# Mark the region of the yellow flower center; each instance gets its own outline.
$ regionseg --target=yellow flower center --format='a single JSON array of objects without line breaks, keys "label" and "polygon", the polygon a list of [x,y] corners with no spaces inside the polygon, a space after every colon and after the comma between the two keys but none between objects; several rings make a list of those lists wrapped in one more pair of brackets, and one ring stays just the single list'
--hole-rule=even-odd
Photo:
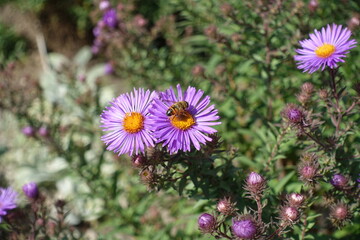
[{"label": "yellow flower center", "polygon": [[175,127],[182,130],[186,130],[188,129],[195,124],[195,120],[191,114],[188,111],[184,111],[179,114],[171,116],[170,119],[171,124]]},{"label": "yellow flower center", "polygon": [[335,51],[336,50],[334,45],[328,44],[326,43],[316,49],[315,52],[317,56],[322,58],[326,58],[332,55]]},{"label": "yellow flower center", "polygon": [[123,121],[123,126],[125,131],[132,134],[135,133],[136,133],[142,130],[144,125],[144,118],[142,114],[136,112],[132,112],[130,113],[126,113],[126,115]]}]

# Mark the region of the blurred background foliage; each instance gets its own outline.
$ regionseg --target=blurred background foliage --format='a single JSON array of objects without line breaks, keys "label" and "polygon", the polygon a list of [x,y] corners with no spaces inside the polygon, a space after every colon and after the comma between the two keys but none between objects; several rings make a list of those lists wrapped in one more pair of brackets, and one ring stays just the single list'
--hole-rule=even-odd
[{"label": "blurred background foliage", "polygon": [[[293,59],[299,40],[307,38],[309,33],[331,23],[347,25],[353,30],[353,37],[359,42],[360,5],[358,1],[346,0],[320,0],[315,8],[305,1],[170,0],[138,0],[110,1],[119,11],[119,21],[123,24],[121,30],[104,33],[100,53],[92,54],[90,48],[95,39],[92,30],[101,18],[101,12],[98,8],[99,0],[15,0],[0,0],[0,61],[3,72],[1,76],[0,146],[1,186],[12,185],[18,188],[27,181],[36,181],[51,198],[63,198],[69,201],[71,213],[68,219],[69,223],[78,227],[84,238],[103,239],[201,239],[196,223],[198,213],[211,210],[218,195],[204,196],[203,190],[191,191],[193,184],[187,182],[182,197],[172,188],[149,193],[126,156],[118,156],[106,151],[100,140],[99,117],[102,110],[112,98],[135,87],[163,90],[178,83],[203,89],[210,96],[220,112],[222,124],[217,128],[223,142],[222,149],[227,154],[214,157],[216,167],[226,169],[222,171],[240,183],[250,170],[263,171],[276,145],[275,165],[266,172],[272,195],[277,196],[283,192],[300,191],[302,186],[296,175],[296,165],[304,145],[293,136],[279,141],[280,112],[287,103],[294,102],[302,84],[309,80],[318,89],[325,88],[328,76],[326,72],[319,72],[309,75],[298,70]],[[360,64],[359,47],[351,51],[340,70],[349,94],[356,95],[353,86],[357,81]],[[360,224],[358,215],[354,225],[340,231],[314,232],[308,239],[331,239],[324,236],[330,233],[334,239],[357,239]],[[30,137],[22,136],[20,128],[31,125],[35,130],[45,126],[49,132],[45,138],[37,133]],[[359,152],[359,116],[355,115],[350,119],[356,123],[349,144]],[[233,164],[238,168],[236,172],[228,173],[223,162]],[[355,180],[360,168],[355,166],[347,172]],[[104,61],[111,65],[114,71],[110,76],[106,74]],[[146,22],[145,26],[136,22],[140,15]],[[297,230],[292,236],[298,240],[302,230]],[[248,200],[238,203],[243,207]],[[227,188],[220,184],[219,191]]]}]

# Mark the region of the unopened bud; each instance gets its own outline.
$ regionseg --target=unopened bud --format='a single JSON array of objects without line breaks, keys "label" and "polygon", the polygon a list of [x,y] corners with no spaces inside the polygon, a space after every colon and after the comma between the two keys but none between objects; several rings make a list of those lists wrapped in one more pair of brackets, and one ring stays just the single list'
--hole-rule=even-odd
[{"label": "unopened bud", "polygon": [[328,97],[328,91],[324,89],[321,89],[319,92],[319,96],[322,100],[326,100]]},{"label": "unopened bud", "polygon": [[39,193],[38,189],[37,184],[33,182],[30,182],[28,183],[24,185],[23,185],[22,189],[24,193],[28,198],[33,199],[37,199],[39,195]]},{"label": "unopened bud", "polygon": [[356,14],[352,16],[349,20],[347,24],[350,30],[354,30],[356,28],[360,26],[360,14]]},{"label": "unopened bud", "polygon": [[283,117],[289,121],[289,122],[293,124],[297,124],[303,122],[304,118],[304,113],[301,108],[294,104],[288,104],[285,108],[282,113]]},{"label": "unopened bud", "polygon": [[292,193],[290,194],[289,194],[287,198],[290,205],[291,206],[298,206],[302,205],[302,202],[303,204],[305,198],[304,197],[302,194],[296,193]]},{"label": "unopened bud", "polygon": [[145,166],[147,164],[147,160],[146,157],[140,154],[138,155],[136,155],[132,157],[132,165],[137,168],[141,168]]},{"label": "unopened bud", "polygon": [[21,129],[23,130],[21,130],[24,135],[28,137],[30,137],[34,136],[35,132],[35,129],[31,126],[27,126],[23,128]]},{"label": "unopened bud", "polygon": [[223,74],[226,70],[225,66],[222,64],[218,65],[215,69],[215,74],[218,76],[222,76]]},{"label": "unopened bud", "polygon": [[299,217],[299,212],[297,208],[289,206],[284,206],[286,207],[283,207],[281,214],[283,220],[292,222],[296,221]]},{"label": "unopened bud", "polygon": [[231,201],[229,198],[223,198],[225,199],[220,200],[217,205],[217,210],[224,215],[232,215],[236,210],[234,206],[236,204],[232,202]]},{"label": "unopened bud", "polygon": [[348,179],[344,176],[340,174],[335,174],[330,181],[330,182],[335,188],[339,189],[343,189],[347,188],[348,184]]},{"label": "unopened bud", "polygon": [[342,204],[344,203],[340,203],[338,204],[333,206],[331,209],[330,215],[334,218],[339,220],[343,220],[347,219],[350,214],[349,210],[347,206],[348,205]]},{"label": "unopened bud", "polygon": [[308,82],[304,83],[301,87],[301,90],[306,93],[308,94],[312,94],[314,90],[314,87],[312,83]]},{"label": "unopened bud", "polygon": [[257,229],[256,230],[256,225],[253,221],[249,220],[242,220],[240,221],[234,221],[231,227],[234,234],[236,236],[242,239],[251,239],[255,236]]},{"label": "unopened bud", "polygon": [[221,5],[220,8],[221,12],[226,16],[228,16],[232,13],[233,9],[233,8],[229,3],[225,3]]},{"label": "unopened bud", "polygon": [[204,31],[205,35],[211,39],[216,39],[217,37],[218,32],[217,31],[217,27],[215,25],[211,25],[207,27],[207,29],[206,27]]},{"label": "unopened bud", "polygon": [[198,226],[200,230],[204,233],[210,233],[214,231],[216,226],[216,220],[214,216],[210,214],[206,213],[204,213],[200,215],[198,219]]},{"label": "unopened bud", "polygon": [[192,70],[192,73],[194,77],[203,77],[205,72],[205,70],[203,66],[199,64],[198,64],[194,66]]},{"label": "unopened bud", "polygon": [[311,12],[315,12],[318,7],[319,3],[318,4],[318,0],[310,0],[309,5],[308,3],[308,7],[310,11]]},{"label": "unopened bud", "polygon": [[299,167],[299,174],[301,179],[306,182],[312,182],[317,175],[317,167],[314,165],[310,163],[304,163],[306,164],[301,164]]}]

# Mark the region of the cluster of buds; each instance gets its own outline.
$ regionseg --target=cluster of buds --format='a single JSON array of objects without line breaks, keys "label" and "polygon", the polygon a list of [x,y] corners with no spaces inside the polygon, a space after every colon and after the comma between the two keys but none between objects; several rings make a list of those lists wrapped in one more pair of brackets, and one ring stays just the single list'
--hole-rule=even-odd
[{"label": "cluster of buds", "polygon": [[303,206],[305,199],[304,195],[297,193],[291,193],[286,196],[286,201],[285,205],[281,207],[280,211],[280,215],[283,222],[292,224],[298,220],[300,216],[300,210]]},{"label": "cluster of buds", "polygon": [[[134,32],[141,33],[145,31],[145,27],[148,22],[143,16],[139,14],[131,17],[127,15],[133,10],[133,6],[130,4],[125,5],[121,3],[116,6],[118,7],[113,7],[108,0],[102,0],[99,4],[99,9],[100,10],[96,11],[101,13],[101,18],[97,21],[96,25],[93,30],[93,34],[95,38],[93,42],[92,49],[92,54],[98,54],[102,48],[106,46],[107,43],[112,42],[116,43],[117,47],[124,45],[127,40],[130,44],[134,40],[129,38],[133,37],[128,32]],[[128,19],[132,20],[124,22],[124,19]]]},{"label": "cluster of buds", "polygon": [[345,225],[347,221],[349,221],[351,217],[351,212],[348,206],[344,203],[341,203],[341,202],[331,206],[330,211],[330,221],[331,221],[333,225],[339,228]]},{"label": "cluster of buds", "polygon": [[316,178],[320,177],[319,171],[319,167],[317,159],[317,156],[313,153],[304,153],[301,158],[301,162],[298,166],[298,171],[300,179],[304,182],[311,185],[315,184]]},{"label": "cluster of buds", "polygon": [[313,84],[309,82],[306,82],[301,86],[301,90],[299,94],[297,96],[298,101],[304,106],[310,102],[312,95],[313,97],[314,88]]},{"label": "cluster of buds", "polygon": [[250,195],[251,198],[256,199],[260,198],[261,197],[263,192],[266,187],[266,181],[264,177],[259,174],[255,172],[251,172],[248,176],[246,180],[246,182],[244,188]]},{"label": "cluster of buds", "polygon": [[49,131],[47,127],[45,126],[43,126],[37,129],[34,127],[30,126],[26,126],[20,130],[26,137],[33,137],[37,134],[41,137],[48,137],[49,135]]}]

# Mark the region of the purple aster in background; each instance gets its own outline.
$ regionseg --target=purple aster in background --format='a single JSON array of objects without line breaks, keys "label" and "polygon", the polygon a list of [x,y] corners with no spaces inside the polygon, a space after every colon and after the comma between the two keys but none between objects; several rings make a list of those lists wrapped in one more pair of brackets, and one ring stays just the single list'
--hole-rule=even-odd
[{"label": "purple aster in background", "polygon": [[306,72],[312,73],[316,71],[321,68],[322,72],[327,65],[331,68],[336,68],[338,62],[346,62],[341,58],[344,58],[351,48],[354,48],[357,43],[354,39],[349,40],[351,35],[351,31],[346,28],[344,28],[340,25],[332,24],[332,26],[328,25],[320,30],[322,31],[314,30],[314,33],[309,35],[311,39],[306,39],[299,42],[302,48],[303,49],[296,49],[296,51],[299,55],[294,56],[295,61],[297,61],[298,68],[302,69]]},{"label": "purple aster in background", "polygon": [[151,127],[149,125],[149,107],[153,99],[156,95],[156,93],[149,90],[145,91],[144,89],[134,89],[133,92],[122,94],[111,102],[111,106],[106,108],[101,115],[101,120],[103,131],[110,131],[102,137],[102,141],[107,145],[108,145],[107,150],[114,151],[115,153],[122,154],[127,153],[131,155],[134,153],[144,152],[145,148],[149,146],[154,146],[154,139],[152,135]]},{"label": "purple aster in background", "polygon": [[22,189],[24,193],[27,197],[31,199],[35,199],[39,196],[39,192],[37,184],[33,182],[29,182],[29,183],[23,185]]},{"label": "purple aster in background", "polygon": [[0,188],[0,222],[2,222],[2,216],[5,216],[7,213],[7,211],[13,209],[17,207],[16,203],[18,194],[10,187],[6,188]]},{"label": "purple aster in background", "polygon": [[[197,90],[193,87],[189,87],[184,93],[178,83],[177,88],[177,96],[172,88],[160,93],[158,98],[154,99],[154,102],[150,110],[151,115],[150,120],[151,127],[154,131],[154,135],[159,142],[162,142],[164,147],[166,146],[171,154],[176,153],[180,150],[185,152],[190,151],[192,145],[198,150],[200,150],[200,144],[204,144],[212,139],[205,134],[212,134],[218,131],[209,126],[221,124],[217,120],[219,119],[218,112],[214,105],[208,106],[210,103],[210,97],[206,95],[203,99],[204,92],[201,90]],[[181,101],[185,101],[188,106],[186,107],[172,107],[176,110],[171,115],[167,115],[169,108]]]},{"label": "purple aster in background", "polygon": [[116,27],[118,22],[117,19],[117,13],[115,9],[113,8],[112,8],[108,10],[104,13],[103,18],[103,20],[106,26],[111,27],[109,28],[114,28]]},{"label": "purple aster in background", "polygon": [[100,0],[99,7],[100,10],[105,10],[111,6],[110,2],[107,0],[102,0],[101,2]]},{"label": "purple aster in background", "polygon": [[113,73],[114,72],[113,65],[111,63],[107,63],[106,65],[105,63],[104,69],[104,73],[107,75],[109,75]]},{"label": "purple aster in background", "polygon": [[28,137],[30,137],[34,136],[35,132],[35,129],[31,126],[27,126],[23,128],[21,129],[23,130],[21,130],[24,135]]}]

